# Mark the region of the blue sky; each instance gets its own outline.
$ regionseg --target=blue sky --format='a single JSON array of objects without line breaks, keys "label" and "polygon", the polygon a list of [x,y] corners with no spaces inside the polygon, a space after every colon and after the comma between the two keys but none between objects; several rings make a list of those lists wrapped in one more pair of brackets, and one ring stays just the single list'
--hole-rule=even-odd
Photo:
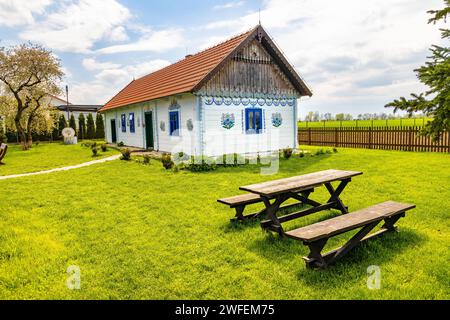
[{"label": "blue sky", "polygon": [[382,107],[393,98],[423,89],[412,70],[424,62],[431,44],[441,42],[438,26],[428,25],[426,10],[443,7],[442,0],[341,0],[252,0],[195,1],[91,0],[0,0],[0,45],[7,46],[29,41],[41,44],[49,48],[60,58],[66,74],[63,85],[67,83],[70,89],[70,100],[75,103],[103,104],[134,77],[139,77],[184,57],[186,53],[194,53],[248,29],[258,24],[259,10],[263,25],[314,92],[313,97],[300,102],[300,115],[304,116],[309,111],[361,114],[387,111]]}]

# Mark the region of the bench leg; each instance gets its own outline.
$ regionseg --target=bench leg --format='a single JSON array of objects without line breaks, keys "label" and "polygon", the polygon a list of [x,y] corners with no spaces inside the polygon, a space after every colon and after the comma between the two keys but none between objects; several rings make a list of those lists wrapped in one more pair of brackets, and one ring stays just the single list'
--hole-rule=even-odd
[{"label": "bench leg", "polygon": [[244,205],[240,206],[235,207],[236,212],[235,217],[231,219],[232,222],[237,221],[243,221],[245,220],[257,218],[265,213],[266,209],[264,209],[258,212],[246,215],[243,214],[244,210],[246,206]]},{"label": "bench leg", "polygon": [[405,215],[404,211],[403,213],[393,216],[384,220],[385,223],[384,224],[381,229],[385,229],[391,231],[396,231],[397,227],[396,229],[395,223],[401,218],[405,216]]},{"label": "bench leg", "polygon": [[[308,267],[313,268],[325,268],[329,265],[333,263],[338,259],[346,254],[364,240],[371,238],[372,237],[366,237],[375,226],[378,225],[379,221],[377,221],[363,227],[360,231],[351,238],[346,244],[339,248],[324,254],[319,253],[324,247],[320,247],[321,243],[320,241],[324,241],[323,239],[311,243],[307,243],[311,251],[310,255],[304,259]],[[387,231],[387,229],[383,231],[383,233]],[[325,239],[325,242],[329,239]]]},{"label": "bench leg", "polygon": [[269,198],[263,197],[263,201],[266,207],[265,210],[269,219],[270,219],[271,223],[270,225],[261,225],[263,229],[267,230],[271,230],[276,232],[281,236],[283,236],[284,232],[280,222],[277,217],[276,214],[280,207],[282,203],[289,199],[289,196],[283,195],[281,195],[276,197],[272,205]]}]

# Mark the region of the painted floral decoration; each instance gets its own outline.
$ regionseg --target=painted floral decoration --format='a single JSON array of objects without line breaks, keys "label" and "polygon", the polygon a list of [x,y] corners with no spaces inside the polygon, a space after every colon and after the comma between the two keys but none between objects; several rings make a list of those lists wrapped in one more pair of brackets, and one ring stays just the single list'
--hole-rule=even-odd
[{"label": "painted floral decoration", "polygon": [[222,115],[221,124],[223,128],[227,129],[231,129],[235,124],[235,117],[233,113],[223,113]]},{"label": "painted floral decoration", "polygon": [[281,113],[273,113],[272,116],[272,125],[275,127],[280,127],[282,124],[282,117]]}]

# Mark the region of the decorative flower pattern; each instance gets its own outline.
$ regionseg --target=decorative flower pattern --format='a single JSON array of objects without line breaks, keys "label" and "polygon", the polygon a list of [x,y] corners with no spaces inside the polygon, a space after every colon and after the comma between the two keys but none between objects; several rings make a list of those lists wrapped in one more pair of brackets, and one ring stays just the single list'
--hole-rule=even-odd
[{"label": "decorative flower pattern", "polygon": [[222,127],[229,130],[230,129],[235,126],[235,117],[233,113],[223,113],[222,116],[221,123]]},{"label": "decorative flower pattern", "polygon": [[272,116],[272,125],[275,127],[280,127],[282,124],[282,117],[281,113],[280,113],[276,112],[278,113],[273,113]]}]

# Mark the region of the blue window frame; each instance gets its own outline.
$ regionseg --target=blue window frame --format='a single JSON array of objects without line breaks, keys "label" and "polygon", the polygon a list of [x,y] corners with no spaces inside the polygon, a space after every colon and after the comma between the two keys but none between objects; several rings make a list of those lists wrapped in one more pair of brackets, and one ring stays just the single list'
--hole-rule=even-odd
[{"label": "blue window frame", "polygon": [[169,134],[172,136],[179,136],[179,111],[170,111],[169,114]]},{"label": "blue window frame", "polygon": [[126,132],[126,114],[121,114],[121,124],[122,132]]},{"label": "blue window frame", "polygon": [[246,133],[249,134],[258,134],[262,133],[263,124],[262,114],[263,116],[262,109],[258,108],[247,108],[245,114]]},{"label": "blue window frame", "polygon": [[129,113],[129,119],[130,133],[135,133],[135,120],[134,113]]}]

